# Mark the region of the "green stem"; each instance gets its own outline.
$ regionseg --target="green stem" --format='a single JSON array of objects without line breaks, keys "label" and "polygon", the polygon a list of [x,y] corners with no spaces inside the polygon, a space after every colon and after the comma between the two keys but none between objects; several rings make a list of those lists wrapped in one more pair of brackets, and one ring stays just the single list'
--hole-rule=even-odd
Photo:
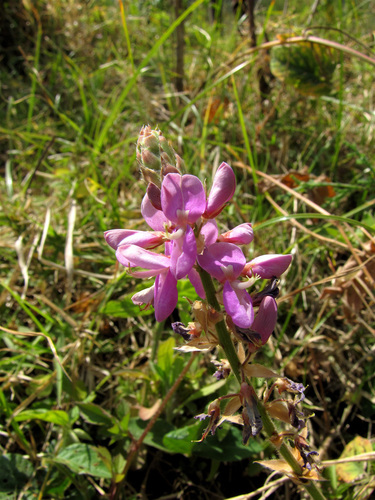
[{"label": "green stem", "polygon": [[[240,385],[242,381],[241,370],[240,371],[241,364],[239,360],[224,320],[216,323],[216,330],[221,348],[222,348],[231,367],[233,372]],[[199,271],[203,286],[206,293],[206,298],[209,305],[219,312],[221,309],[216,296],[216,291],[211,277],[207,272],[200,268]],[[296,475],[302,477],[303,469],[294,456],[289,446],[284,441],[278,450],[279,453],[289,465]],[[278,434],[278,432],[262,403],[258,399],[257,403],[258,409],[262,419],[263,429],[269,438]],[[324,500],[326,499],[313,481],[302,484],[314,500]]]},{"label": "green stem", "polygon": [[[231,365],[232,370],[240,385],[241,383],[240,363],[232,342],[231,338],[227,330],[224,319],[216,324],[216,331],[218,335],[220,345],[225,353],[226,357]],[[205,290],[208,304],[213,307],[216,311],[220,312],[220,306],[216,296],[216,291],[210,276],[206,271],[200,268],[199,271],[203,286]]]}]

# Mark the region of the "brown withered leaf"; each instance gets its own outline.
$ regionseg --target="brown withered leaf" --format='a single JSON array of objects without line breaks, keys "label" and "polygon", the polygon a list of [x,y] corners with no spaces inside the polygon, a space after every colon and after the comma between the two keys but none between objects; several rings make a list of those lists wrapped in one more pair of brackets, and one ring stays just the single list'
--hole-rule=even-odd
[{"label": "brown withered leaf", "polygon": [[228,107],[229,101],[228,97],[224,97],[224,99],[219,98],[215,98],[210,101],[208,107],[204,110],[203,115],[204,117],[208,112],[208,123],[218,123],[222,117],[224,113]]},{"label": "brown withered leaf", "polygon": [[103,294],[90,294],[87,290],[78,295],[74,303],[69,306],[69,309],[73,310],[76,314],[85,313],[90,313],[97,308],[98,304],[102,301]]},{"label": "brown withered leaf", "polygon": [[194,338],[187,343],[173,349],[182,352],[207,352],[211,350],[217,346],[219,342],[211,342],[209,341],[205,338]]},{"label": "brown withered leaf", "polygon": [[302,182],[307,182],[311,177],[309,173],[307,173],[307,169],[300,172],[293,170],[291,170],[288,174],[281,176],[273,176],[282,182],[284,184],[290,188],[294,189],[296,187]]},{"label": "brown withered leaf", "polygon": [[[374,290],[375,276],[375,248],[371,241],[365,244],[365,250],[357,255],[364,264],[360,269],[357,260],[351,255],[345,264],[338,269],[337,272],[345,275],[334,280],[332,286],[324,288],[319,299],[323,299],[329,296],[342,298],[344,314],[348,321],[354,322],[359,312],[368,304],[366,302],[373,299],[368,295]],[[371,281],[369,284],[369,277],[371,277]]]},{"label": "brown withered leaf", "polygon": [[243,370],[248,377],[267,378],[277,378],[280,376],[279,375],[268,368],[267,368],[262,365],[255,363],[250,363],[243,366]]},{"label": "brown withered leaf", "polygon": [[223,414],[225,417],[233,415],[236,411],[238,411],[242,404],[239,396],[234,396],[234,397],[230,399],[228,403],[227,403],[223,412]]},{"label": "brown withered leaf", "polygon": [[275,459],[273,460],[269,460],[257,461],[255,462],[273,471],[286,475],[297,484],[303,484],[304,480],[308,480],[319,481],[324,479],[319,473],[316,469],[304,469],[302,476],[297,476],[287,462],[281,459]]},{"label": "brown withered leaf", "polygon": [[274,400],[276,401],[268,402],[265,404],[265,408],[267,411],[271,416],[272,417],[282,421],[288,424],[290,424],[290,417],[288,409],[286,403],[280,400]]},{"label": "brown withered leaf", "polygon": [[298,484],[302,484],[306,480],[310,480],[315,481],[324,480],[324,478],[320,475],[319,471],[314,468],[310,469],[303,467],[303,460],[299,451],[297,448],[292,448],[291,451],[294,456],[303,469],[302,475],[297,475],[293,470],[289,464],[282,458],[279,459],[256,461],[260,464],[269,469],[288,476],[293,481]]},{"label": "brown withered leaf", "polygon": [[[309,173],[307,167],[304,167],[301,171],[291,170],[288,173],[279,175],[275,175],[269,176],[282,183],[291,189],[295,189],[302,183],[310,181],[310,185],[306,192],[308,198],[320,206],[327,198],[333,198],[336,194],[334,188],[328,183],[331,183],[331,179],[324,175],[316,176]],[[270,191],[276,187],[270,179],[262,179],[259,183],[260,190],[263,192]]]},{"label": "brown withered leaf", "polygon": [[146,421],[152,418],[154,415],[158,410],[163,400],[159,399],[158,399],[151,408],[147,408],[142,406],[139,406],[139,416],[142,420]]}]

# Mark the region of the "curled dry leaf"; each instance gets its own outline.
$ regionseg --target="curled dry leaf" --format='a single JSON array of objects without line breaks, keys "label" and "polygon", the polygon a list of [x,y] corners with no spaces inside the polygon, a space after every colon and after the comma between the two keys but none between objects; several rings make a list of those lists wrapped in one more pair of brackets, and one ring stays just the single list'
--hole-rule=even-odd
[{"label": "curled dry leaf", "polygon": [[279,375],[268,368],[262,365],[255,363],[244,365],[243,370],[248,377],[267,378],[277,378],[280,376]]},{"label": "curled dry leaf", "polygon": [[290,417],[288,408],[285,402],[284,402],[280,400],[274,400],[276,401],[272,401],[265,404],[265,408],[271,417],[276,418],[288,424],[290,424]]},{"label": "curled dry leaf", "polygon": [[[286,174],[270,176],[290,188],[293,189],[297,188],[301,183],[309,182],[309,186],[307,190],[307,194],[310,200],[320,206],[327,198],[333,198],[336,194],[331,184],[331,179],[325,175],[315,176],[309,173],[307,167],[304,167],[301,171],[291,170]],[[262,192],[270,191],[276,187],[270,179],[262,179],[259,183]]]},{"label": "curled dry leaf", "polygon": [[211,342],[208,340],[204,338],[194,338],[185,344],[179,347],[173,348],[176,350],[182,352],[206,352],[211,350],[217,346],[219,342],[215,341]]},{"label": "curled dry leaf", "polygon": [[229,104],[229,99],[225,96],[224,98],[216,97],[212,99],[209,103],[207,108],[203,112],[203,117],[207,116],[208,123],[213,123],[217,124],[222,119],[226,112],[228,108]]},{"label": "curled dry leaf", "polygon": [[238,411],[242,404],[239,396],[235,396],[228,401],[223,412],[223,416],[227,417],[232,415],[237,411]]},{"label": "curled dry leaf", "polygon": [[[329,296],[342,298],[344,314],[348,321],[354,322],[359,312],[367,305],[367,300],[372,299],[370,295],[374,289],[375,279],[375,248],[371,241],[365,244],[365,250],[357,255],[365,265],[358,269],[358,263],[352,254],[345,264],[336,271],[345,275],[332,281],[332,286],[324,288],[319,299],[324,299]],[[368,282],[371,277],[371,283]]]},{"label": "curled dry leaf", "polygon": [[139,409],[139,416],[142,420],[146,421],[151,419],[158,410],[162,402],[163,401],[159,398],[151,408],[148,408],[140,406]]},{"label": "curled dry leaf", "polygon": [[296,474],[291,467],[285,460],[281,459],[266,460],[256,461],[263,466],[278,473],[286,475],[297,484],[303,484],[306,480],[319,481],[319,480],[325,480],[315,468],[309,469],[303,466],[303,460],[299,451],[297,448],[293,448],[291,451],[294,456],[298,462],[301,466],[302,470],[302,474],[300,475]]}]

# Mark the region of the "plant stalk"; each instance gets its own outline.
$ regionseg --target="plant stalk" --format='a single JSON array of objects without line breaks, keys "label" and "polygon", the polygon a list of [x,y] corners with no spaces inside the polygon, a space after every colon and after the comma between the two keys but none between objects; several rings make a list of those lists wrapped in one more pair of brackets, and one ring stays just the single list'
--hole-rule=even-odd
[{"label": "plant stalk", "polygon": [[[240,368],[241,365],[236,352],[224,320],[216,323],[216,329],[218,336],[220,345],[223,350],[237,380],[241,385],[242,379]],[[208,304],[220,313],[221,308],[217,299],[214,285],[211,277],[207,272],[200,268],[199,271],[203,286],[205,290]],[[295,458],[289,446],[284,441],[277,451],[289,465],[296,475],[302,477],[303,471],[302,467]],[[262,420],[264,430],[269,438],[278,434],[276,427],[261,402],[257,399],[257,404]],[[303,484],[304,488],[308,491],[311,497],[315,500],[324,500],[325,498],[312,480]]]}]

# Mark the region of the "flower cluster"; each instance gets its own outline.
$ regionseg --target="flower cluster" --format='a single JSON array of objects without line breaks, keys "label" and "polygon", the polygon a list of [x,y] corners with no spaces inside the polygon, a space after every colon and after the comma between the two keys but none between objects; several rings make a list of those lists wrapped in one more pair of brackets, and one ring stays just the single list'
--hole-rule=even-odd
[{"label": "flower cluster", "polygon": [[[250,329],[258,336],[257,341],[261,346],[267,341],[275,326],[277,310],[274,285],[254,297],[254,304],[260,308],[255,316],[253,300],[247,290],[259,278],[274,280],[286,270],[292,259],[291,255],[267,255],[254,258],[248,262],[240,246],[250,244],[254,238],[251,223],[244,223],[220,235],[216,218],[232,198],[236,187],[235,173],[228,164],[222,162],[215,175],[208,196],[200,179],[193,175],[180,173],[179,169],[170,163],[171,149],[169,145],[169,156],[160,149],[160,137],[146,127],[141,134],[143,148],[138,145],[139,160],[143,163],[147,160],[153,167],[147,171],[148,188],[141,205],[141,212],[151,231],[115,229],[104,232],[108,244],[116,250],[116,258],[134,277],[145,278],[155,277],[154,285],[134,295],[132,299],[135,304],[154,307],[156,320],[162,322],[173,312],[178,300],[177,281],[188,277],[200,299],[206,298],[200,275],[202,269],[218,282],[227,317],[238,329]],[[154,173],[155,163],[160,169],[160,183]],[[154,250],[163,247],[164,253]]]}]

